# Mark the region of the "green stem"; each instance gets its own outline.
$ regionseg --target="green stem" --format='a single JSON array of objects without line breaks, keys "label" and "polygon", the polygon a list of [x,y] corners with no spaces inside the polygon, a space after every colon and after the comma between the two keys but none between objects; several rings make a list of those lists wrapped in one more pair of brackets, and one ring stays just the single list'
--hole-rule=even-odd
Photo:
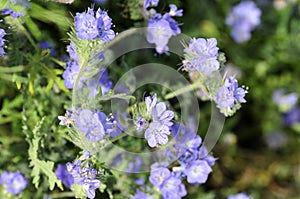
[{"label": "green stem", "polygon": [[8,67],[0,66],[0,73],[10,73],[21,72],[25,70],[26,68],[25,66],[19,65],[21,66],[16,66]]},{"label": "green stem", "polygon": [[75,194],[72,192],[62,192],[60,193],[54,193],[50,195],[50,198],[60,198],[71,197],[75,197]]},{"label": "green stem", "polygon": [[80,70],[75,81],[75,82],[72,92],[73,97],[72,98],[72,109],[75,110],[76,108],[76,93],[78,84],[80,79],[83,72],[87,66],[88,62],[87,63],[88,58],[86,58],[83,63],[81,68],[80,69]]},{"label": "green stem", "polygon": [[23,25],[19,20],[20,19],[16,19],[17,23],[18,26],[21,31],[27,38],[31,44],[35,49],[36,51],[40,51],[39,50],[36,44],[35,43],[35,42],[29,33]]},{"label": "green stem", "polygon": [[50,59],[51,60],[60,66],[64,68],[66,64],[66,63],[59,60],[53,57],[49,57]]},{"label": "green stem", "polygon": [[110,142],[113,142],[111,143],[115,142],[120,139],[126,136],[128,134],[125,132],[121,133],[123,134],[118,135],[118,136],[111,139]]},{"label": "green stem", "polygon": [[198,88],[202,88],[206,93],[206,89],[205,87],[202,83],[201,78],[200,78],[197,80],[192,84],[187,86],[174,91],[170,93],[165,96],[165,99],[170,99],[176,96],[184,94],[184,93],[192,91]]}]

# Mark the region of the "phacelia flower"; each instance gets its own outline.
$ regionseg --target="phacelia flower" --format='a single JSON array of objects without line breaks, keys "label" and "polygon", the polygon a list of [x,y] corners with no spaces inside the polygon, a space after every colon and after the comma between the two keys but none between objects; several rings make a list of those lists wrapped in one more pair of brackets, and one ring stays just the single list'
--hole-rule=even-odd
[{"label": "phacelia flower", "polygon": [[145,130],[145,135],[144,135],[148,142],[148,144],[150,147],[154,147],[158,145],[163,145],[168,143],[168,135],[170,135],[170,132],[169,127],[159,122],[152,122],[151,124],[150,122],[149,128]]},{"label": "phacelia flower", "polygon": [[97,27],[97,21],[95,17],[94,16],[94,11],[90,8],[89,7],[87,12],[80,13],[76,13],[76,15],[74,19],[75,23],[75,28],[77,32],[77,37],[83,40],[89,39],[87,40],[92,40],[96,38],[98,34]]},{"label": "phacelia flower", "polygon": [[90,80],[89,81],[87,84],[88,87],[90,91],[89,94],[89,98],[93,98],[98,94],[100,89],[101,89],[101,91],[102,95],[106,95],[113,86],[112,80],[111,82],[108,77],[108,73],[106,69],[102,68],[101,68],[98,74]]},{"label": "phacelia flower", "polygon": [[239,194],[227,196],[229,197],[226,199],[250,199],[250,198],[247,194],[243,193],[239,193]]},{"label": "phacelia flower", "polygon": [[89,7],[87,12],[80,13],[76,13],[76,15],[74,19],[75,23],[75,28],[77,32],[77,37],[83,40],[93,40],[97,37],[99,37],[102,41],[107,42],[111,41],[115,36],[115,34],[113,30],[111,30],[112,25],[112,21],[110,17],[108,15],[106,11],[102,11],[100,8],[95,12],[90,8]]},{"label": "phacelia flower", "polygon": [[95,142],[100,140],[103,139],[106,133],[102,121],[101,123],[100,117],[101,113],[99,112],[93,112],[87,109],[83,109],[78,111],[75,116],[75,124],[78,129],[81,133],[85,134],[85,137],[91,142]]},{"label": "phacelia flower", "polygon": [[171,17],[169,13],[167,13],[162,16],[161,14],[157,14],[152,18],[148,20],[148,26],[147,41],[150,43],[155,44],[157,53],[160,54],[167,52],[169,49],[167,45],[169,41],[169,39],[173,36],[175,36],[181,33],[181,31],[177,22]]},{"label": "phacelia flower", "polygon": [[139,132],[142,131],[146,126],[147,122],[145,118],[141,117],[140,116],[136,122],[135,121],[135,126],[138,132],[139,130]]},{"label": "phacelia flower", "polygon": [[58,164],[57,169],[56,168],[55,173],[58,179],[62,181],[63,184],[67,187],[71,187],[71,186],[74,182],[73,176],[68,172],[66,165]]},{"label": "phacelia flower", "polygon": [[198,39],[192,38],[188,46],[184,51],[183,69],[188,71],[192,71],[197,70],[197,71],[206,75],[210,75],[213,72],[218,70],[220,66],[220,64],[218,61],[218,53],[217,40],[214,38],[207,39],[199,38]]},{"label": "phacelia flower", "polygon": [[187,181],[190,183],[205,183],[207,180],[208,176],[212,171],[211,167],[210,167],[206,161],[202,160],[195,160],[190,166],[185,169],[184,173],[187,177]]},{"label": "phacelia flower", "polygon": [[80,69],[80,68],[77,62],[73,60],[71,60],[66,63],[66,70],[64,71],[62,76],[64,80],[64,84],[66,88],[71,89],[75,86],[75,83],[79,73]]},{"label": "phacelia flower", "polygon": [[160,0],[144,0],[143,8],[144,6],[144,8],[148,8],[149,6],[156,7],[158,5],[159,1]]},{"label": "phacelia flower", "polygon": [[221,86],[218,90],[216,94],[216,100],[217,104],[220,109],[227,108],[231,108],[233,107],[235,103],[245,103],[246,101],[244,98],[247,91],[240,87],[238,87],[238,83],[236,79],[232,77],[228,77],[225,81],[224,86]]},{"label": "phacelia flower", "polygon": [[279,90],[275,90],[273,94],[273,102],[279,107],[280,111],[285,112],[287,112],[293,108],[296,104],[298,100],[298,95],[299,94],[295,93],[284,94],[284,90],[282,89],[277,89]]},{"label": "phacelia flower", "polygon": [[18,194],[22,192],[22,190],[26,188],[28,182],[27,181],[24,177],[22,173],[20,171],[14,172],[16,173],[4,171],[1,175],[0,178],[0,184],[2,184],[8,192],[14,194]]},{"label": "phacelia flower", "polygon": [[78,160],[73,163],[68,162],[66,165],[68,171],[72,176],[74,178],[74,182],[83,187],[86,193],[86,195],[89,199],[93,199],[95,196],[95,190],[99,188],[101,184],[102,183],[98,180],[96,178],[98,174],[97,170],[96,170],[93,168],[91,166],[89,162],[81,162],[81,160]]},{"label": "phacelia flower", "polygon": [[300,123],[300,111],[299,107],[296,107],[292,109],[286,113],[283,114],[283,120],[285,125],[290,126],[297,123]]},{"label": "phacelia flower", "polygon": [[0,56],[3,56],[5,52],[3,46],[4,46],[4,42],[7,41],[3,38],[6,34],[5,30],[0,28]]},{"label": "phacelia flower", "polygon": [[260,22],[261,10],[256,6],[254,2],[250,1],[244,1],[234,7],[228,15],[226,19],[225,23],[232,28],[231,31],[231,35],[236,42],[239,43],[244,42],[250,39],[251,37],[251,32],[256,26],[260,24]]},{"label": "phacelia flower", "polygon": [[176,16],[180,17],[183,16],[183,10],[182,9],[178,10],[177,6],[173,4],[171,4],[169,5],[170,9],[169,14],[171,17]]}]

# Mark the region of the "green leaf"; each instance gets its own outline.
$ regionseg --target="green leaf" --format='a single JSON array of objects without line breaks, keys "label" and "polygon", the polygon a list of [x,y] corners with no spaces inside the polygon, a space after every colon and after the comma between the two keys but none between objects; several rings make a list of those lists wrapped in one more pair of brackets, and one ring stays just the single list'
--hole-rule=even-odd
[{"label": "green leaf", "polygon": [[33,180],[32,182],[35,186],[37,189],[39,186],[40,178],[41,174],[43,174],[48,177],[49,188],[50,190],[54,190],[55,184],[62,190],[63,190],[62,183],[57,177],[55,173],[53,172],[54,166],[54,162],[50,161],[46,161],[38,159],[38,157],[39,143],[41,138],[40,135],[40,130],[44,122],[45,118],[44,116],[35,126],[33,132],[33,136],[32,140],[28,139],[27,140],[29,143],[29,148],[28,152],[30,161],[29,166],[33,168],[31,174],[32,178],[33,176]]}]

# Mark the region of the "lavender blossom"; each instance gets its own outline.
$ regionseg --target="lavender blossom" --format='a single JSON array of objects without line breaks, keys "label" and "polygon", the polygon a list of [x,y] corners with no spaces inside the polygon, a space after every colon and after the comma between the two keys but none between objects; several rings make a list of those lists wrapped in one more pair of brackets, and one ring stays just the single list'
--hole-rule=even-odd
[{"label": "lavender blossom", "polygon": [[5,30],[0,28],[0,56],[3,56],[5,52],[3,46],[4,46],[4,42],[7,41],[3,38],[6,34]]},{"label": "lavender blossom", "polygon": [[256,6],[254,2],[250,1],[244,1],[232,8],[231,12],[228,15],[225,21],[226,24],[232,28],[231,33],[231,35],[236,42],[239,43],[247,41],[251,38],[251,32],[254,28],[260,24],[260,22],[261,10]]},{"label": "lavender blossom", "polygon": [[19,13],[14,11],[11,9],[4,8],[6,9],[2,9],[1,12],[3,15],[9,15],[13,17],[14,18],[16,18],[24,16],[24,14],[23,13]]},{"label": "lavender blossom", "polygon": [[0,178],[0,184],[4,185],[4,186],[7,191],[8,192],[12,194],[18,194],[22,192],[26,187],[28,182],[27,181],[24,177],[22,173],[20,171],[14,172],[16,173],[4,171],[1,175]]},{"label": "lavender blossom", "polygon": [[218,53],[217,40],[214,38],[206,39],[208,40],[201,38],[197,39],[193,38],[186,49],[184,49],[184,55],[183,66],[184,70],[191,71],[197,70],[199,72],[204,74],[208,76],[209,75],[213,72],[218,70],[220,66],[220,64],[218,61]]},{"label": "lavender blossom", "polygon": [[284,94],[284,89],[278,89],[273,92],[273,102],[279,107],[280,111],[285,112],[287,112],[293,108],[296,104],[298,100],[298,94],[293,92],[294,93]]},{"label": "lavender blossom", "polygon": [[153,199],[153,197],[143,192],[138,189],[137,188],[135,195],[130,198],[131,199]]}]

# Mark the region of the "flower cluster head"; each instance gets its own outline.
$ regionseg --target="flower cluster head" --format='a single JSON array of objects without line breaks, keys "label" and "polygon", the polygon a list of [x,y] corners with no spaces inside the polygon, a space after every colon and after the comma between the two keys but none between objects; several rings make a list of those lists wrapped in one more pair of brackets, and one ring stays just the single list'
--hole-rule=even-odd
[{"label": "flower cluster head", "polygon": [[0,184],[4,186],[7,191],[8,192],[12,194],[18,194],[22,192],[22,190],[26,188],[28,182],[27,181],[24,177],[22,173],[20,171],[14,172],[16,173],[4,171],[1,175],[0,178]]},{"label": "flower cluster head", "polygon": [[150,182],[156,187],[160,190],[164,199],[179,199],[183,197],[187,194],[186,189],[183,183],[182,182],[181,177],[176,174],[176,172],[172,172],[167,168],[168,164],[169,163],[161,162],[160,163],[156,163],[151,166],[151,170],[149,178]]},{"label": "flower cluster head", "polygon": [[170,127],[174,124],[170,121],[174,118],[174,112],[169,110],[167,110],[166,105],[164,102],[158,102],[156,95],[155,93],[152,97],[149,96],[145,98],[146,108],[147,106],[147,111],[151,116],[151,122],[145,132],[144,136],[147,140],[150,147],[155,147],[159,145],[163,145],[168,143],[168,135],[170,135]]},{"label": "flower cluster head", "polygon": [[238,43],[244,42],[249,40],[251,37],[251,32],[254,28],[260,24],[260,22],[261,10],[256,6],[254,2],[250,1],[244,1],[232,8],[231,12],[228,15],[225,21],[227,25],[231,27],[231,35],[234,40]]},{"label": "flower cluster head", "polygon": [[111,29],[112,25],[112,19],[108,16],[107,12],[100,9],[100,8],[95,12],[92,8],[88,8],[87,12],[80,13],[76,13],[76,15],[74,19],[75,21],[75,28],[77,32],[77,36],[79,39],[86,40],[93,40],[99,37],[102,41],[107,42],[111,41],[115,36],[115,32]]},{"label": "flower cluster head", "polygon": [[[92,77],[88,80],[86,78],[80,77],[80,80],[77,86],[78,89],[81,88],[84,83],[86,84],[90,92],[89,93],[89,98],[93,98],[98,94],[100,89],[101,89],[101,93],[102,95],[106,95],[113,86],[112,80],[111,82],[108,77],[109,76],[107,70],[104,68],[100,68],[98,73]],[[78,53],[77,55],[75,43],[71,42],[67,47],[67,52],[68,50],[70,58],[69,60],[66,64],[66,68],[62,76],[64,79],[64,84],[66,88],[73,89],[75,85],[76,80],[80,71],[79,60]]]},{"label": "flower cluster head", "polygon": [[278,106],[280,111],[283,112],[287,112],[291,110],[297,103],[298,99],[298,95],[297,93],[293,93],[285,94],[283,89],[278,89],[273,92],[273,102]]},{"label": "flower cluster head", "polygon": [[193,184],[198,183],[196,184],[201,184],[207,182],[208,176],[212,171],[211,166],[215,165],[214,164],[216,159],[212,156],[208,154],[206,147],[202,144],[202,140],[200,136],[196,135],[195,131],[188,127],[183,125],[176,124],[173,129],[174,134],[176,143],[174,147],[177,151],[177,157],[180,164],[180,167],[177,169],[182,177],[186,177],[188,182]]},{"label": "flower cluster head", "polygon": [[216,94],[216,98],[215,100],[217,104],[217,106],[221,109],[229,109],[233,108],[235,104],[245,103],[246,102],[245,98],[244,98],[247,92],[244,88],[238,87],[238,83],[236,79],[233,77],[227,77],[225,81],[224,85],[219,88]]},{"label": "flower cluster head", "polygon": [[[156,52],[159,54],[166,53],[169,49],[167,45],[168,45],[169,39],[173,36],[175,36],[181,33],[181,28],[180,30],[178,23],[171,17],[178,16],[182,16],[182,10],[177,10],[177,7],[171,3],[170,8],[170,12],[163,15],[156,13],[153,17],[148,20],[148,24],[147,41],[150,43],[155,44],[156,48]],[[147,5],[149,6],[150,2],[151,4],[152,5],[157,5],[159,1],[148,1],[146,0],[144,6]]]},{"label": "flower cluster head", "polygon": [[98,111],[92,111],[88,109],[82,109],[76,111],[76,115],[74,116],[75,126],[78,128],[79,132],[84,134],[88,141],[92,142],[96,142],[108,137],[116,130],[115,126],[106,115],[105,113]]},{"label": "flower cluster head", "polygon": [[97,170],[93,168],[89,162],[90,155],[86,156],[87,155],[83,155],[80,159],[72,163],[69,162],[66,164],[67,170],[72,176],[74,180],[74,184],[75,183],[81,186],[82,186],[86,193],[86,195],[89,199],[93,199],[95,196],[95,190],[99,188],[101,183],[97,178],[99,174]]},{"label": "flower cluster head", "polygon": [[211,74],[213,72],[218,70],[220,66],[220,64],[218,60],[218,52],[219,48],[217,46],[217,40],[214,38],[207,39],[199,38],[198,39],[192,38],[187,48],[185,48],[184,52],[183,69],[189,71],[193,71],[195,70],[207,76]]},{"label": "flower cluster head", "polygon": [[226,199],[250,199],[250,198],[247,194],[243,193],[239,193],[239,194],[227,196],[229,197]]},{"label": "flower cluster head", "polygon": [[7,41],[3,38],[6,34],[5,30],[0,28],[0,56],[3,56],[5,52],[3,46],[4,46],[4,42]]}]

